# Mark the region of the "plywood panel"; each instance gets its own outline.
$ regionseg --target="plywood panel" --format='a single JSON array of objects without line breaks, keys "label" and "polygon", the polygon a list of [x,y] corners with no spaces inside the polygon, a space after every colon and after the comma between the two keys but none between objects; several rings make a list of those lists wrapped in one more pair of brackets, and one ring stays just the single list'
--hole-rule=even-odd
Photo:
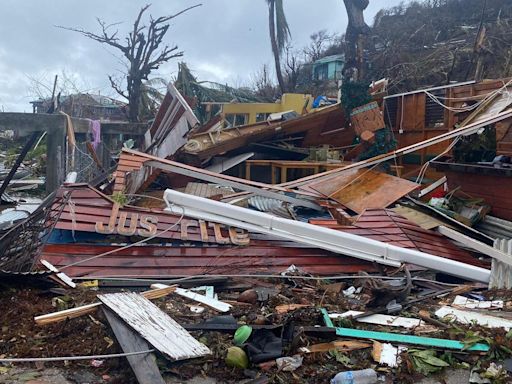
[{"label": "plywood panel", "polygon": [[400,198],[417,188],[418,184],[383,173],[370,170],[349,170],[328,180],[312,184],[311,187],[321,193],[337,201],[357,213],[361,213],[370,208],[385,208]]}]

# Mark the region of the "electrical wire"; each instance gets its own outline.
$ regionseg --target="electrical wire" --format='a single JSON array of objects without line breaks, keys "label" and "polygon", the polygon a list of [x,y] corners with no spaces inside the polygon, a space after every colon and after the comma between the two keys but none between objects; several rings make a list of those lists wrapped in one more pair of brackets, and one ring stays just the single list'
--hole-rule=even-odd
[{"label": "electrical wire", "polygon": [[62,361],[85,360],[98,360],[112,358],[116,358],[136,355],[152,353],[156,350],[150,348],[149,350],[112,354],[101,355],[81,356],[54,357],[38,358],[0,358],[0,363],[12,363],[35,362],[47,362]]},{"label": "electrical wire", "polygon": [[[371,278],[375,278],[385,280],[400,280],[405,277],[386,276],[380,275],[373,275],[363,276],[359,275],[349,276],[303,276],[285,275],[263,274],[232,274],[228,275],[222,274],[202,274],[172,279],[157,279],[129,277],[119,277],[97,276],[86,278],[88,277],[77,277],[73,280],[85,280],[83,281],[98,280],[127,281],[140,282],[153,282],[156,280],[163,283],[173,283],[173,284],[200,278],[258,278],[281,279],[287,279],[310,280],[316,281],[329,280],[354,280]],[[452,286],[460,286],[460,284],[456,284],[446,283],[424,278],[414,277],[412,281],[431,282],[441,285]]]},{"label": "electrical wire", "polygon": [[180,224],[184,217],[185,211],[183,207],[182,208],[183,212],[178,220],[174,224],[167,228],[149,237],[128,245],[105,252],[101,254],[97,255],[60,267],[61,271],[65,269],[85,262],[115,253],[144,243],[149,241],[171,230],[175,227]]}]

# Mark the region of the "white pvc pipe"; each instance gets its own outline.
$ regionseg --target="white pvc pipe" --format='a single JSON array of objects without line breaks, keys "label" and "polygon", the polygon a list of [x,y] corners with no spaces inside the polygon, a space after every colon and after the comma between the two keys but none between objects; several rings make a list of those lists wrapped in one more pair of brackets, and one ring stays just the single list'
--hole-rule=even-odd
[{"label": "white pvc pipe", "polygon": [[314,246],[338,253],[387,265],[396,265],[400,262],[410,263],[463,278],[487,283],[490,278],[490,270],[455,261],[426,253],[399,247],[363,237],[311,224],[277,217],[261,212],[179,192],[174,190],[167,189],[164,194],[164,199],[169,207],[169,211],[176,213],[183,213],[183,209],[172,205],[185,206],[185,215],[220,223],[257,232],[264,233]]},{"label": "white pvc pipe", "polygon": [[311,246],[327,250],[335,253],[350,254],[360,259],[373,262],[377,262],[384,265],[395,267],[399,267],[401,263],[394,260],[384,259],[377,254],[373,254],[343,247],[320,241],[316,239],[306,238],[285,232],[278,231],[273,229],[269,229],[256,225],[218,215],[213,214],[187,207],[181,207],[172,205],[166,210],[175,214],[183,214],[186,216],[207,221],[214,222],[254,232],[261,233],[291,241],[299,242]]}]

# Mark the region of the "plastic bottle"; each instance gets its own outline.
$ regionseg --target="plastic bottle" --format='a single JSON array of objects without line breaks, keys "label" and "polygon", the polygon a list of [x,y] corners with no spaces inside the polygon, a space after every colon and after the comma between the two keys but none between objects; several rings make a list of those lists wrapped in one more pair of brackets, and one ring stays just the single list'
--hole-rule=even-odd
[{"label": "plastic bottle", "polygon": [[376,383],[378,379],[376,372],[372,369],[364,369],[366,370],[352,371],[340,372],[331,380],[331,384],[372,384]]}]

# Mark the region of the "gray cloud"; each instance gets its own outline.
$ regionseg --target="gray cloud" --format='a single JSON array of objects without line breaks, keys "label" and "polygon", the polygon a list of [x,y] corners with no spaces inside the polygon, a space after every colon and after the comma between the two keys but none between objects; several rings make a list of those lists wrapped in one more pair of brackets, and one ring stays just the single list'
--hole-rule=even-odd
[{"label": "gray cloud", "polygon": [[[110,23],[121,22],[117,27],[121,37],[129,30],[138,10],[147,2],[119,0],[51,0],[43,2],[38,0],[1,0],[2,10],[0,17],[0,99],[0,108],[6,111],[30,111],[29,101],[37,96],[31,90],[31,78],[43,80],[50,86],[54,75],[64,72],[83,90],[115,96],[107,78],[107,74],[120,74],[123,70],[119,52],[72,32],[59,29],[55,25],[78,27],[93,31],[97,30],[96,16]],[[237,85],[249,84],[252,75],[265,63],[272,64],[272,58],[268,35],[267,7],[265,0],[154,0],[149,12],[154,15],[174,14],[184,8],[202,2],[203,6],[192,10],[173,20],[166,40],[168,44],[177,44],[184,53],[183,59],[201,80],[209,80]],[[342,0],[285,0],[285,9],[290,26],[294,46],[299,48],[307,44],[310,34],[322,29],[340,33],[346,29],[347,20]],[[366,13],[367,21],[371,22],[376,12],[383,6],[392,6],[398,4],[400,0],[381,2],[373,0]],[[161,67],[155,75],[168,79],[177,73],[177,59]]]}]

